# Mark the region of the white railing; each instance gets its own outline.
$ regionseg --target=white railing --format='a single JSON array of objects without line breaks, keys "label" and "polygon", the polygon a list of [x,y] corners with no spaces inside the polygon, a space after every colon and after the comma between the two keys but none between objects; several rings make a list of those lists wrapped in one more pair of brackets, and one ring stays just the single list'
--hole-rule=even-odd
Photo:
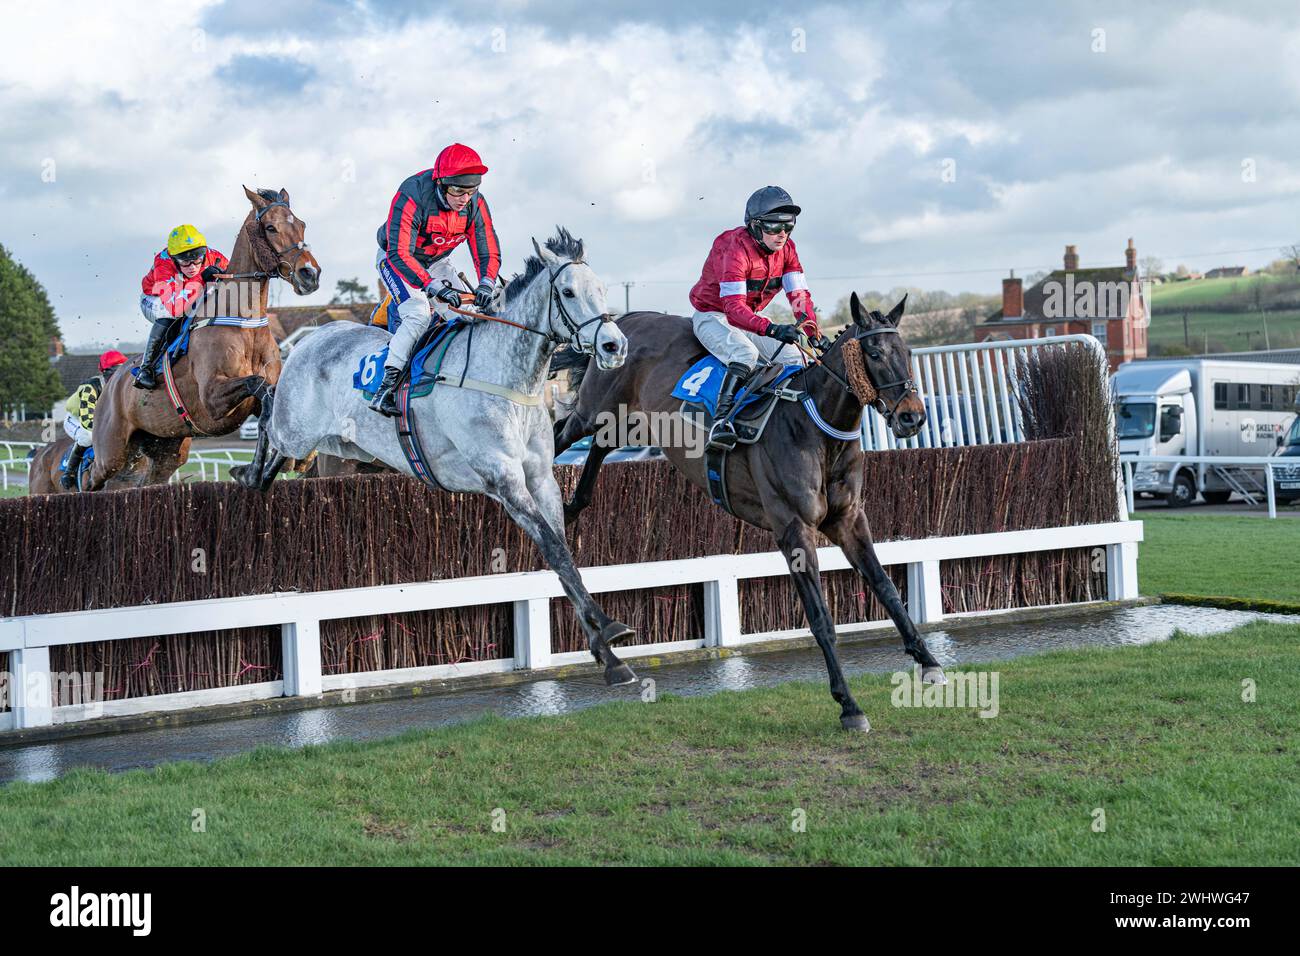
[{"label": "white railing", "polygon": [[1092,352],[1102,368],[1106,364],[1105,348],[1092,335],[1078,334],[1041,338],[918,348],[912,351],[913,376],[926,407],[927,423],[917,435],[905,440],[897,439],[874,408],[863,415],[862,440],[864,450],[885,450],[899,448],[931,448],[1005,443],[1025,440],[1016,377],[1017,353],[1027,356],[1036,349],[1080,347]]},{"label": "white railing", "polygon": [[1277,518],[1276,497],[1276,479],[1273,471],[1278,468],[1300,469],[1300,459],[1272,457],[1173,456],[1124,455],[1121,459],[1127,506],[1131,514],[1134,508],[1134,465],[1152,464],[1245,467],[1263,470],[1269,518]]},{"label": "white railing", "polygon": [[[567,666],[591,660],[588,652],[553,653],[550,630],[550,599],[564,595],[557,576],[548,570],[332,591],[278,593],[0,619],[0,651],[10,653],[11,713],[0,715],[0,730],[29,728],[105,716],[117,716],[283,696],[317,696],[329,690],[440,679],[486,673]],[[106,702],[52,706],[49,690],[59,679],[50,673],[50,646],[261,626],[281,627],[284,677],[282,681]],[[324,675],[321,667],[320,622],[324,620],[511,602],[514,610],[514,658],[344,675]],[[940,561],[1082,547],[1104,550],[1108,601],[1137,598],[1137,543],[1143,539],[1141,522],[1122,522],[878,543],[875,548],[883,565],[906,565],[908,613],[918,625],[943,620]],[[628,659],[704,647],[727,647],[808,636],[809,629],[742,634],[738,581],[788,574],[786,559],[778,552],[715,556],[582,569],[583,581],[592,593],[701,583],[704,587],[705,622],[703,639],[624,647],[618,653]],[[821,571],[849,570],[851,566],[837,546],[818,549]],[[839,625],[841,631],[860,630],[864,624]]]},{"label": "white railing", "polygon": [[0,441],[0,487],[7,491],[10,487],[10,469],[20,472],[27,473],[30,469],[30,461],[27,457],[28,451],[35,448],[41,447],[41,443],[31,442]]},{"label": "white railing", "polygon": [[[253,450],[245,448],[221,448],[217,449],[204,449],[197,451],[192,451],[187,460],[187,465],[198,465],[200,472],[200,480],[208,481],[208,470],[211,466],[213,480],[220,479],[220,468],[240,464],[247,464],[252,461]],[[171,476],[170,481],[177,482],[183,478],[179,470]]]}]

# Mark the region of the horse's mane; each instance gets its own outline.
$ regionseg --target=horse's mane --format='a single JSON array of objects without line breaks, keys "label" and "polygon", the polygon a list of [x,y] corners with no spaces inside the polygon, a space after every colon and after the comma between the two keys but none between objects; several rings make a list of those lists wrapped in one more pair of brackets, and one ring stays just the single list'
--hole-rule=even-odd
[{"label": "horse's mane", "polygon": [[[263,230],[256,228],[257,222],[254,212],[251,210],[243,228],[250,246],[253,259],[260,271],[274,271],[278,263],[278,256],[265,237]],[[257,195],[269,202],[282,202],[280,191],[266,188],[256,188]]]},{"label": "horse's mane", "polygon": [[[584,247],[581,239],[575,237],[564,227],[558,225],[556,235],[546,240],[545,245],[546,249],[558,256],[577,262],[583,262]],[[505,299],[508,303],[521,294],[533,279],[546,268],[545,263],[536,254],[526,258],[524,270],[512,277],[505,289]]]}]

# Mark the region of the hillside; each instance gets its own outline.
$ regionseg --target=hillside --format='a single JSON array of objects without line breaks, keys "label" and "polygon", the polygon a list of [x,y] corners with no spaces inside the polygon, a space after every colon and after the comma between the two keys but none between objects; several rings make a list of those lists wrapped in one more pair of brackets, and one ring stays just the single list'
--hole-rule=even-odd
[{"label": "hillside", "polygon": [[1192,280],[1156,286],[1152,294],[1152,322],[1147,334],[1152,355],[1196,353],[1207,351],[1238,351],[1274,347],[1300,347],[1300,275],[1257,274],[1245,277]]}]

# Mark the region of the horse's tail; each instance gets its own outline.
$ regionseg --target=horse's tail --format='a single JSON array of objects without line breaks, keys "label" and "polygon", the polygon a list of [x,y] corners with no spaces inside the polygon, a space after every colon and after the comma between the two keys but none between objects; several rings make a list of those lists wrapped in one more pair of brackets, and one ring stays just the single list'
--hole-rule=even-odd
[{"label": "horse's tail", "polygon": [[570,348],[563,348],[553,353],[550,362],[548,377],[554,377],[559,371],[570,371],[570,391],[575,394],[579,391],[591,358],[585,354]]}]

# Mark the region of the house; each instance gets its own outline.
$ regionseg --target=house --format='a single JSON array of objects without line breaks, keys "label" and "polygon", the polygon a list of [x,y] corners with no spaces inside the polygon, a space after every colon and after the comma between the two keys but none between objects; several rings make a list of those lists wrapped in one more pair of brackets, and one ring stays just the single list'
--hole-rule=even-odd
[{"label": "house", "polygon": [[68,396],[83,382],[99,374],[98,364],[101,352],[82,354],[65,352],[60,349],[60,354],[52,363],[58,375],[64,396]]},{"label": "house", "polygon": [[1235,266],[1231,267],[1220,267],[1212,269],[1205,273],[1204,277],[1208,279],[1221,278],[1229,278],[1242,277],[1248,274],[1247,268],[1243,266]]},{"label": "house", "polygon": [[268,308],[269,327],[276,341],[282,343],[300,329],[322,325],[341,319],[366,324],[374,307],[375,303],[358,303],[354,304],[278,307]]},{"label": "house", "polygon": [[1125,265],[1081,269],[1076,246],[1066,245],[1062,268],[1054,271],[1026,291],[1021,279],[1012,275],[1003,280],[1003,307],[973,328],[976,342],[1028,339],[1071,334],[1091,334],[1105,344],[1109,365],[1113,372],[1122,362],[1146,357],[1149,315],[1138,273],[1136,248],[1131,237],[1125,250]]}]

